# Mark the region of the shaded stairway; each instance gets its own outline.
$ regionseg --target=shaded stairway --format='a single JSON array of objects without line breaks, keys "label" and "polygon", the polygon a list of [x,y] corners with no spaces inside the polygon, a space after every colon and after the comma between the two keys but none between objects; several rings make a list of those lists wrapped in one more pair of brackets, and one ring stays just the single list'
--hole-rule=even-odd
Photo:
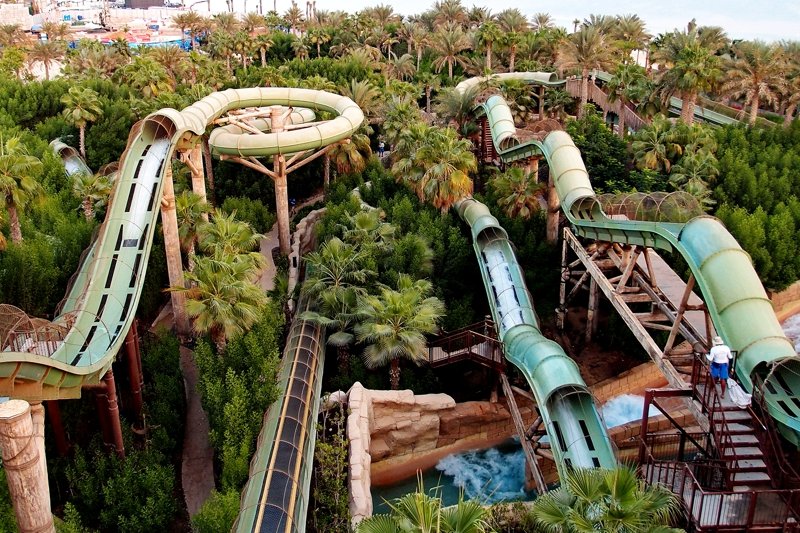
[{"label": "shaded stairway", "polygon": [[711,380],[707,363],[702,356],[696,356],[692,371],[691,388],[648,390],[645,399],[645,413],[651,405],[664,412],[658,400],[665,397],[690,397],[707,417],[707,430],[692,432],[676,425],[674,432],[667,434],[647,434],[647,424],[643,422],[640,461],[643,476],[650,483],[663,483],[679,496],[693,531],[754,531],[775,532],[800,531],[800,479],[781,451],[778,434],[756,401],[755,407],[739,408]]}]

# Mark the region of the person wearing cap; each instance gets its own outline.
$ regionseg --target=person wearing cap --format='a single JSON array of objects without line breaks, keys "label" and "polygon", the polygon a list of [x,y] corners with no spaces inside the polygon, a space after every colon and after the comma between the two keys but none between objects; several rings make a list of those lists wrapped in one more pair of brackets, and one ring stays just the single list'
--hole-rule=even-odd
[{"label": "person wearing cap", "polygon": [[713,345],[706,357],[711,364],[710,371],[712,379],[719,381],[724,395],[729,375],[728,369],[730,360],[734,357],[731,350],[724,342],[720,336],[715,336],[713,340]]}]

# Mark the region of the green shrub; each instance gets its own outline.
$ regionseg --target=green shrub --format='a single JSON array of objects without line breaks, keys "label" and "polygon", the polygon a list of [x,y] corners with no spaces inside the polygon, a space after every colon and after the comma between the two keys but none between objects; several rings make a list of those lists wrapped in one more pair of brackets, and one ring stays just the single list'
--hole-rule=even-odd
[{"label": "green shrub", "polygon": [[217,533],[231,530],[239,511],[240,503],[240,495],[235,489],[222,493],[213,490],[208,500],[204,503],[199,512],[192,519],[192,528],[195,533]]},{"label": "green shrub", "polygon": [[146,339],[142,345],[143,368],[145,372],[145,385],[144,396],[147,421],[150,430],[149,437],[152,446],[168,456],[178,456],[183,438],[186,406],[183,376],[180,367],[180,347],[178,338],[163,330],[155,337]]},{"label": "green shrub", "polygon": [[258,233],[267,233],[275,223],[277,219],[276,215],[270,212],[261,201],[242,197],[227,197],[222,205],[222,210],[229,214],[235,212],[237,219],[248,223]]}]

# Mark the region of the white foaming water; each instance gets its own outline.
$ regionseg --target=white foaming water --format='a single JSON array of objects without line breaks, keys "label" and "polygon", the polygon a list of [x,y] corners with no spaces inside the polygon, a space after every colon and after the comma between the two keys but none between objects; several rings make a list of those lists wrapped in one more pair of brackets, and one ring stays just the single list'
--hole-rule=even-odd
[{"label": "white foaming water", "polygon": [[787,319],[782,325],[783,331],[794,345],[796,352],[800,355],[800,313]]},{"label": "white foaming water", "polygon": [[[607,427],[612,428],[636,420],[641,420],[644,403],[644,397],[630,394],[625,394],[616,397],[609,400],[602,406],[601,411]],[[653,416],[658,414],[658,410],[651,406],[649,412],[649,416]]]},{"label": "white foaming water", "polygon": [[452,484],[464,490],[464,499],[477,500],[485,504],[492,504],[500,501],[519,500],[527,497],[524,489],[525,479],[525,461],[523,453],[519,448],[509,452],[504,452],[495,448],[486,450],[472,451],[456,455],[447,456],[436,465],[436,469],[453,478]]}]

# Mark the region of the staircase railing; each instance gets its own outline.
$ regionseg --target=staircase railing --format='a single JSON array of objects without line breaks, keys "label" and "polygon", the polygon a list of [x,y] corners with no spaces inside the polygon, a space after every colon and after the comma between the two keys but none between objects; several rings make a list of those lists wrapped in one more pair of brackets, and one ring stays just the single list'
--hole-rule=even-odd
[{"label": "staircase railing", "polygon": [[800,489],[800,475],[785,456],[779,434],[772,418],[768,414],[765,397],[763,393],[764,387],[764,379],[760,376],[756,375],[753,380],[753,408],[748,408],[754,421],[753,427],[759,442],[763,443],[764,459],[771,476],[778,486],[790,488]]},{"label": "staircase railing", "polygon": [[429,362],[433,365],[443,364],[464,359],[471,359],[499,370],[505,369],[505,360],[502,343],[496,337],[496,332],[494,324],[490,319],[447,333],[429,342]]},{"label": "staircase railing", "polygon": [[[719,459],[724,460],[729,467],[736,464],[741,458],[733,441],[732,431],[722,404],[722,397],[718,392],[716,384],[710,373],[710,368],[703,355],[699,354],[695,356],[692,371],[692,387],[694,398],[699,401],[704,411],[708,417],[711,433]],[[729,489],[732,485],[733,473],[730,469],[725,478]]]},{"label": "staircase railing", "polygon": [[[646,482],[650,484],[658,483],[667,486],[679,497],[685,510],[695,529],[699,531],[749,531],[756,527],[764,528],[769,527],[777,531],[800,531],[800,524],[798,520],[800,508],[800,490],[779,490],[719,491],[709,487],[709,481],[722,478],[727,467],[719,461],[707,460],[691,463],[657,460],[648,447],[646,455],[646,464],[642,466],[642,473]],[[705,479],[703,484],[697,476]]]}]

